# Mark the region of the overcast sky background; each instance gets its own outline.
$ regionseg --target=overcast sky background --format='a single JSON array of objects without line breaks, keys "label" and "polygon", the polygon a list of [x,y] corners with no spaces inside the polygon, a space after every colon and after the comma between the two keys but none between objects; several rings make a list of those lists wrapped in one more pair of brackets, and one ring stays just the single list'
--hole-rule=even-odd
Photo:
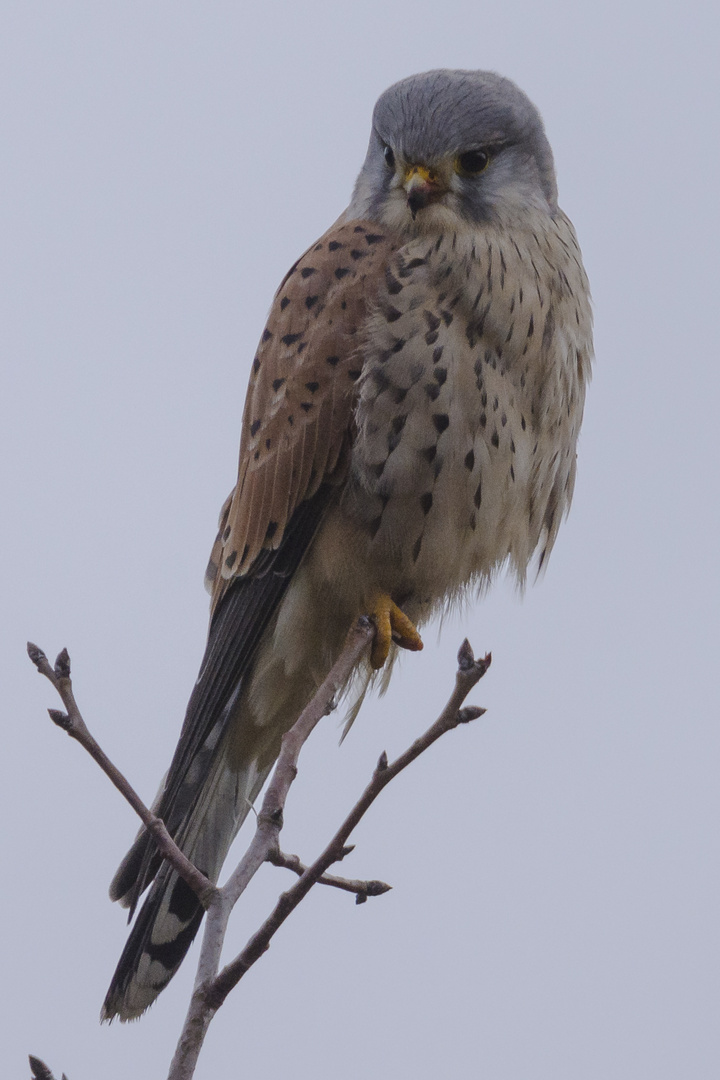
[{"label": "overcast sky background", "polygon": [[[220,506],[234,482],[242,405],[249,367],[274,289],[290,264],[342,211],[365,152],[373,103],[384,87],[406,75],[439,66],[494,69],[516,80],[540,107],[556,157],[562,206],[576,225],[594,293],[597,362],[582,435],[576,500],[542,582],[521,601],[508,583],[426,640],[423,656],[407,655],[385,700],[369,700],[345,744],[337,749],[339,716],[329,718],[306,749],[288,807],[282,846],[310,860],[331,835],[384,749],[395,755],[432,721],[451,688],[457,648],[466,633],[477,652],[493,649],[493,668],[470,699],[489,708],[485,718],[448,736],[390,788],[358,829],[347,873],[390,880],[394,891],[359,908],[345,895],[316,888],[214,1021],[196,1076],[435,1080],[441,1076],[507,1080],[715,1080],[720,1074],[718,607],[719,184],[718,15],[713,3],[494,3],[412,0],[319,3],[44,2],[7,0],[0,25],[0,171],[2,408],[2,841],[0,1073],[22,1079],[31,1052],[73,1080],[164,1077],[190,995],[197,950],[149,1014],[135,1025],[98,1026],[99,1008],[126,935],[123,912],[107,901],[107,885],[137,826],[131,812],[86,755],[50,724],[44,710],[59,704],[23,654],[25,639],[72,652],[77,698],[98,740],[148,800],[168,764],[204,645],[208,608],[201,581]],[[227,955],[243,943],[291,875],[267,867],[234,913]]]}]

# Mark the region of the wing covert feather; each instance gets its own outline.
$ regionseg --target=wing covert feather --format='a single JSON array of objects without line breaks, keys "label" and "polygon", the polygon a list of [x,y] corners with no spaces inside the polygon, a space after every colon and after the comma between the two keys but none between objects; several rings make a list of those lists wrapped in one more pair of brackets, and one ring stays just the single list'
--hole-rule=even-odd
[{"label": "wing covert feather", "polygon": [[262,549],[276,549],[297,506],[311,496],[345,459],[343,450],[351,436],[356,381],[362,368],[363,333],[386,266],[398,243],[370,223],[357,221],[331,228],[291,269],[277,292],[253,365],[244,413],[237,484],[221,515],[220,530],[212,553],[208,576],[215,608],[233,578],[248,574]]}]

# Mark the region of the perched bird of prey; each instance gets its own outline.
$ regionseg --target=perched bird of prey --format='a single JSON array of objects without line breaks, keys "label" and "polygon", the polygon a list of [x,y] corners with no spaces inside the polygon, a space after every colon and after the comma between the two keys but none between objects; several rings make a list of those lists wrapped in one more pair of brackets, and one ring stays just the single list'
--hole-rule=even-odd
[{"label": "perched bird of prey", "polygon": [[[572,225],[559,207],[552,153],[537,109],[513,83],[491,72],[437,70],[405,79],[384,92],[375,107],[368,151],[347,211],[289,270],[276,294],[253,364],[243,420],[237,485],[223,508],[208,571],[212,609],[207,647],[173,759],[155,806],[184,853],[215,882],[230,845],[279,753],[280,740],[325,677],[358,614],[370,613],[378,631],[361,685],[401,647],[421,649],[417,627],[507,563],[522,582],[533,558],[542,567],[571,499],[576,471],[576,446],[592,352],[589,287]],[[203,910],[192,891],[158,855],[147,833],[141,833],[113,879],[110,896],[133,908],[152,881],[108,991],[102,1017],[136,1018],[149,1006],[175,973],[200,925]]]}]

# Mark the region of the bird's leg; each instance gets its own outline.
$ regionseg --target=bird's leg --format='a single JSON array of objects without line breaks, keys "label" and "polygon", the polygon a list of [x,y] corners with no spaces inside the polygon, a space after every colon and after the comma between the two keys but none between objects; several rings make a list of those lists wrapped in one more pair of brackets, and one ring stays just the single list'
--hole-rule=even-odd
[{"label": "bird's leg", "polygon": [[388,656],[391,641],[395,641],[400,647],[414,651],[423,649],[423,643],[417,630],[411,621],[395,603],[387,593],[378,593],[372,600],[369,613],[375,622],[376,632],[371,651],[371,664],[374,669],[382,668]]}]

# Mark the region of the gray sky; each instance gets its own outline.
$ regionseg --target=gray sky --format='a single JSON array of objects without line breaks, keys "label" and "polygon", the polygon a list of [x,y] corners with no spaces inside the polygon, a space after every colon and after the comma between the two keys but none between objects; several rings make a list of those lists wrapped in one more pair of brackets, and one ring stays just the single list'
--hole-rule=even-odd
[{"label": "gray sky", "polygon": [[[359,829],[347,873],[390,880],[393,892],[357,909],[350,898],[316,889],[216,1018],[197,1075],[435,1080],[444,1075],[491,1080],[715,1080],[720,1073],[717,676],[718,417],[718,22],[711,3],[476,3],[399,0],[294,4],[39,2],[5,3],[0,30],[0,124],[3,504],[3,822],[1,1073],[22,1078],[30,1051],[75,1080],[163,1077],[185,1012],[197,950],[141,1023],[100,1028],[98,1011],[126,935],[123,913],[107,901],[107,884],[137,825],[132,814],[84,753],[50,725],[43,710],[58,703],[24,657],[24,640],[72,651],[77,695],[97,738],[147,799],[169,761],[202,651],[208,617],[202,577],[220,505],[234,482],[241,412],[249,365],[275,287],[290,264],[342,211],[365,151],[373,102],[391,81],[434,66],[492,68],[516,80],[541,108],[556,157],[562,203],[577,227],[595,297],[597,364],[586,413],[575,502],[543,580],[521,602],[507,584],[427,638],[424,654],[406,656],[385,700],[370,700],[341,750],[336,717],[308,745],[288,807],[284,847],[309,859],[329,837],[384,749],[394,755],[433,719],[451,687],[456,649],[466,633],[477,651],[493,649],[494,667],[471,698],[489,709],[483,720],[452,734],[392,785]],[[268,867],[236,910],[227,950],[240,946],[290,875]]]}]

